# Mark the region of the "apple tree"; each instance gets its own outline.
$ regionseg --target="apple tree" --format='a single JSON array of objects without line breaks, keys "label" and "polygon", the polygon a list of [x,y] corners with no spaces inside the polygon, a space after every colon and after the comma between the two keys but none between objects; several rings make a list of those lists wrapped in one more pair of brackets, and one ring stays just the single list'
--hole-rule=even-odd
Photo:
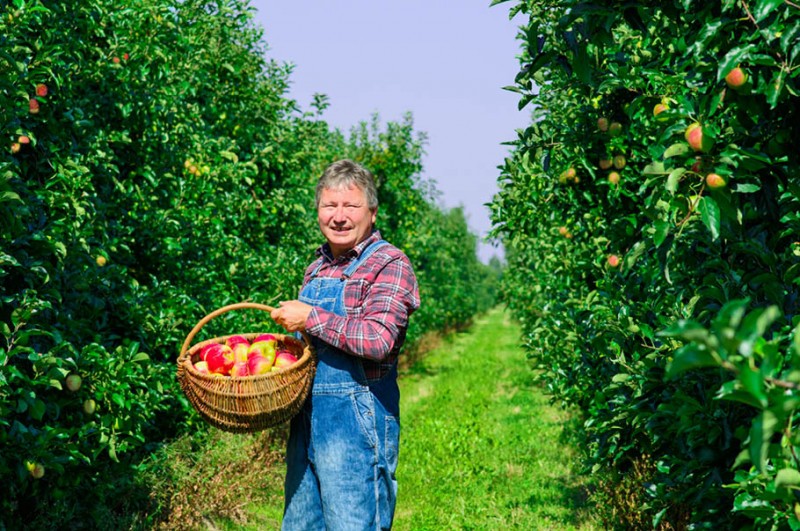
[{"label": "apple tree", "polygon": [[[502,294],[523,325],[525,337],[542,382],[557,400],[579,409],[585,417],[587,465],[603,479],[600,490],[610,501],[607,518],[628,527],[743,526],[800,528],[796,496],[800,481],[794,420],[798,394],[796,333],[800,295],[799,198],[800,8],[789,1],[714,2],[524,1],[514,2],[509,14],[520,18],[520,71],[508,89],[519,93],[520,108],[531,109],[531,125],[519,133],[513,153],[502,168],[500,191],[491,203],[496,232],[509,252]],[[631,491],[613,485],[633,485]]]}]

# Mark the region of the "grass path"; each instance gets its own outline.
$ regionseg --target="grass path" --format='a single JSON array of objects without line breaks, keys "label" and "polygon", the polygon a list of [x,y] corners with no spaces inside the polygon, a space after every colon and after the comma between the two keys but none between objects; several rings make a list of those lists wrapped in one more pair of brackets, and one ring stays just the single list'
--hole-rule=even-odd
[{"label": "grass path", "polygon": [[549,404],[546,396],[531,383],[531,370],[519,343],[519,329],[499,307],[477,321],[469,331],[452,337],[405,373],[401,379],[402,434],[398,478],[400,488],[395,525],[396,530],[477,529],[507,529],[546,530],[593,529],[585,499],[585,479],[575,474],[577,454],[564,439],[569,417],[563,410]]},{"label": "grass path", "polygon": [[[402,374],[400,379],[402,428],[398,475],[399,493],[394,529],[399,531],[452,530],[467,529],[582,530],[600,529],[592,524],[591,511],[586,500],[586,479],[576,473],[578,455],[567,440],[569,415],[560,408],[550,405],[544,393],[532,384],[531,369],[519,344],[519,329],[499,307],[479,319],[470,330],[449,337],[438,347]],[[221,525],[226,529],[276,529],[282,512],[281,469],[271,471],[267,487],[256,506],[249,505],[248,525]]]}]

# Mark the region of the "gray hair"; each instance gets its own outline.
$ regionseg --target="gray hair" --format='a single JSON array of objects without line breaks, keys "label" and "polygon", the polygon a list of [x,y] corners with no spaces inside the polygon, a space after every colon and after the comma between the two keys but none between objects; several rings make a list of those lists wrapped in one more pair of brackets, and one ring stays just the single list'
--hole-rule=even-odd
[{"label": "gray hair", "polygon": [[320,198],[323,190],[327,189],[332,190],[336,190],[348,187],[354,185],[364,192],[369,208],[375,210],[378,206],[378,200],[377,191],[373,175],[370,171],[363,166],[351,160],[343,159],[332,163],[325,170],[319,180],[316,189],[315,206],[319,206]]}]

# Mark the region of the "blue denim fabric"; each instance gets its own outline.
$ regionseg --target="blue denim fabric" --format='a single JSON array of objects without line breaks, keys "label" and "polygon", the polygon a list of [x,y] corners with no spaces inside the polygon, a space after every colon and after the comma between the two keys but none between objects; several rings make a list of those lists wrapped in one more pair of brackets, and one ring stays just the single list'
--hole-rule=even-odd
[{"label": "blue denim fabric", "polygon": [[[287,450],[287,473],[285,481],[285,505],[282,529],[289,531],[302,530],[355,531],[391,528],[397,493],[396,473],[400,430],[399,417],[399,393],[396,368],[378,381],[368,381],[360,359],[312,338],[318,357],[318,364],[311,394],[300,413],[292,419]],[[357,260],[347,268],[342,279],[320,278],[314,273],[308,284],[302,289],[299,300],[345,316],[344,287],[348,277],[376,250],[387,242],[381,240],[368,247]]]}]

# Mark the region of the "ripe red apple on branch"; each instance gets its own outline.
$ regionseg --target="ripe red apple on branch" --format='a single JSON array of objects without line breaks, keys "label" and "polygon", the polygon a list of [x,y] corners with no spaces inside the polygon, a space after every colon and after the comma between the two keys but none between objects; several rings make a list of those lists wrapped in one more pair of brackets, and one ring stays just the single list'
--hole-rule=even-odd
[{"label": "ripe red apple on branch", "polygon": [[704,132],[702,125],[699,123],[695,122],[688,127],[685,132],[685,138],[694,151],[699,151],[706,152],[711,149],[713,143]]},{"label": "ripe red apple on branch", "polygon": [[730,71],[724,78],[728,86],[734,89],[738,89],[745,85],[747,81],[748,77],[745,71],[741,68],[737,66]]},{"label": "ripe red apple on branch", "polygon": [[723,177],[722,177],[716,173],[709,173],[706,177],[706,183],[709,188],[713,189],[717,189],[722,188],[726,186],[726,182]]}]

